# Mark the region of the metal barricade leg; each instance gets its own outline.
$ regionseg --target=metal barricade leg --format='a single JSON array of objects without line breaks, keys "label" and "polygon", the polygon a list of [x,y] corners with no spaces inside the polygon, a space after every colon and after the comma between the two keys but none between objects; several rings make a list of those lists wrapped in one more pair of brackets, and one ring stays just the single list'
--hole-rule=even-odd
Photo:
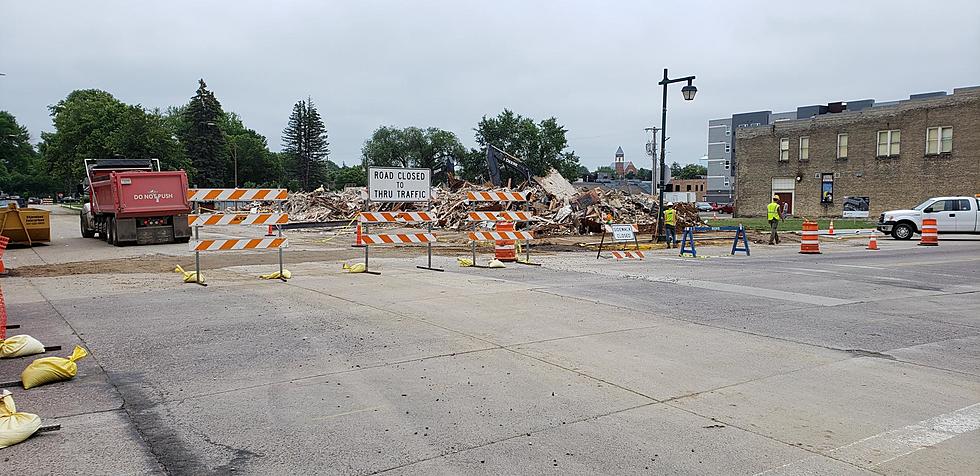
[{"label": "metal barricade leg", "polygon": [[[427,246],[427,266],[417,266],[418,269],[424,269],[441,272],[445,270],[441,268],[434,268],[432,265],[432,243],[428,241]],[[427,227],[428,233],[432,233],[432,225],[430,221]]]}]

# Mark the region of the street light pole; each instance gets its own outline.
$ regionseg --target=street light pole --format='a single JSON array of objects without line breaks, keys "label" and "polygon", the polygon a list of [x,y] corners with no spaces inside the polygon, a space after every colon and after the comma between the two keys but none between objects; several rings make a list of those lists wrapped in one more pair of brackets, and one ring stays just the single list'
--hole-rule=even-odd
[{"label": "street light pole", "polygon": [[662,124],[660,130],[661,137],[660,156],[659,196],[658,207],[659,205],[656,235],[655,241],[658,242],[664,238],[664,225],[663,221],[664,213],[665,161],[666,126],[667,108],[667,88],[669,84],[686,81],[689,83],[682,88],[682,93],[685,100],[693,100],[697,90],[692,83],[696,76],[690,76],[674,79],[668,79],[668,69],[665,67],[663,80],[657,84],[663,85],[662,108]]}]

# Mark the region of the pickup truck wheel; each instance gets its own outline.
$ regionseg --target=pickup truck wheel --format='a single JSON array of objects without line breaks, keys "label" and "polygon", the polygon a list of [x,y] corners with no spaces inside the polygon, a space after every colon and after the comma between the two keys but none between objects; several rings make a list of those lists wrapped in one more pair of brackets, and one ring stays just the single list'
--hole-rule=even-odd
[{"label": "pickup truck wheel", "polygon": [[903,240],[908,240],[912,238],[915,232],[914,228],[910,224],[906,223],[900,223],[895,225],[892,231],[892,235],[894,239]]}]

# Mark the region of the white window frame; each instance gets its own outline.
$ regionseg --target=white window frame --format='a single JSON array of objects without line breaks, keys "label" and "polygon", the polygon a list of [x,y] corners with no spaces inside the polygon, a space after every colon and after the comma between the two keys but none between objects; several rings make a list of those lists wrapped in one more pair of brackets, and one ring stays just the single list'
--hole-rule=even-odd
[{"label": "white window frame", "polygon": [[[809,161],[809,136],[801,136],[799,139],[799,148],[798,155],[799,161]],[[807,145],[804,147],[804,143]]]},{"label": "white window frame", "polygon": [[[952,139],[953,127],[939,126],[937,127],[930,127],[926,129],[926,144],[925,155],[938,155],[944,153],[952,153]],[[948,150],[945,150],[944,144],[943,133],[949,130]],[[936,141],[931,141],[929,137],[930,131],[936,131]],[[934,142],[936,146],[936,151],[931,153],[929,149],[930,145],[930,142]]]},{"label": "white window frame", "polygon": [[728,178],[725,178],[724,181],[724,185],[725,187],[729,187],[730,186],[730,182]]},{"label": "white window frame", "polygon": [[[779,161],[784,162],[789,160],[789,138],[780,138],[779,143]],[[783,157],[785,153],[785,158]]]},{"label": "white window frame", "polygon": [[[876,133],[876,157],[892,157],[900,155],[901,141],[901,130],[897,129],[892,130],[881,130]],[[885,134],[886,141],[882,144],[881,139],[882,134]],[[885,153],[882,155],[882,145],[885,145]],[[897,139],[893,138],[897,135]]]},{"label": "white window frame", "polygon": [[[847,159],[848,137],[848,133],[839,133],[837,136],[837,159]],[[843,146],[844,154],[841,153],[842,147],[842,138],[843,140]]]},{"label": "white window frame", "polygon": [[731,151],[731,145],[726,143],[725,149],[725,153],[730,153]]},{"label": "white window frame", "polygon": [[727,170],[729,170],[731,165],[730,160],[725,160],[724,163],[724,168]]}]

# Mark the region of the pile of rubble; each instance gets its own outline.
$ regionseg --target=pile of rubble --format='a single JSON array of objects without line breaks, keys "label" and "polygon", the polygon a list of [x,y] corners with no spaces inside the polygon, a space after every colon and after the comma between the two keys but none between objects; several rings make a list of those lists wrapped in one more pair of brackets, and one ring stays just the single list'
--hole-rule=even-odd
[{"label": "pile of rubble", "polygon": [[[611,221],[615,223],[636,223],[642,233],[650,233],[655,229],[659,208],[656,197],[637,191],[628,191],[591,186],[578,190],[554,171],[546,177],[537,177],[535,184],[527,184],[512,189],[529,193],[531,200],[527,203],[467,202],[467,192],[491,190],[491,185],[477,185],[463,181],[454,181],[449,185],[433,186],[431,202],[426,206],[407,203],[372,203],[366,209],[367,190],[363,187],[334,191],[318,190],[306,193],[298,192],[291,193],[285,207],[292,221],[310,221],[321,222],[352,219],[358,211],[408,211],[426,209],[438,216],[437,228],[459,231],[471,229],[475,225],[467,220],[467,211],[531,210],[536,217],[528,225],[530,230],[546,235],[572,235],[601,232],[604,223]],[[678,220],[678,229],[702,223],[693,204],[675,204]]]}]

